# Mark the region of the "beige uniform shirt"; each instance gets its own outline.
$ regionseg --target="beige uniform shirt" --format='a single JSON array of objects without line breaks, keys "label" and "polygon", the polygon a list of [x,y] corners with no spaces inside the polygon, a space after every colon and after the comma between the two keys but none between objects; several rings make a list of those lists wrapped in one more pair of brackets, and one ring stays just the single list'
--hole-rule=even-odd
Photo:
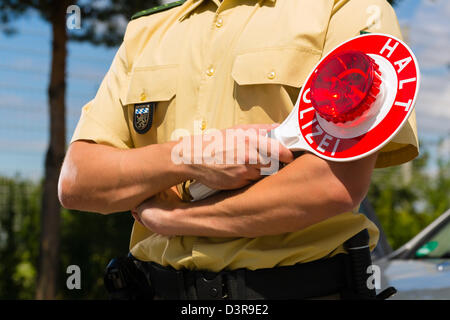
[{"label": "beige uniform shirt", "polygon": [[[401,37],[394,10],[383,0],[222,0],[188,0],[182,6],[136,19],[129,23],[124,40],[95,98],[85,106],[72,140],[85,139],[123,149],[137,148],[152,144],[164,143],[176,138],[173,134],[176,129],[184,129],[192,134],[208,128],[224,129],[238,124],[282,122],[291,111],[305,79],[322,56],[346,39],[359,35],[361,30],[385,33]],[[153,233],[138,223],[134,224],[130,245],[131,252],[137,258],[179,268],[219,270],[242,268],[257,269],[306,262],[343,252],[342,242],[367,227],[371,236],[370,244],[373,249],[378,239],[378,230],[366,217],[355,212],[341,214],[297,232],[254,238],[225,238],[184,236],[168,237]],[[414,112],[405,126],[391,142],[381,150],[376,166],[385,167],[407,162],[418,155],[418,144]],[[152,128],[145,134],[138,134],[133,127],[134,105],[145,102],[156,102]]]}]

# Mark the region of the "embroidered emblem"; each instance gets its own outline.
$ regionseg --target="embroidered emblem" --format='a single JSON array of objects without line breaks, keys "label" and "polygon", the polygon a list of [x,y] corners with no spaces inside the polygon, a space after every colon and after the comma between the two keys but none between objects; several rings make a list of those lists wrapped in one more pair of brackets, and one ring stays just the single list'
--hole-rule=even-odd
[{"label": "embroidered emblem", "polygon": [[153,102],[149,102],[151,103],[136,104],[134,108],[133,124],[135,131],[139,133],[139,134],[143,134],[147,132],[152,126],[155,103]]}]

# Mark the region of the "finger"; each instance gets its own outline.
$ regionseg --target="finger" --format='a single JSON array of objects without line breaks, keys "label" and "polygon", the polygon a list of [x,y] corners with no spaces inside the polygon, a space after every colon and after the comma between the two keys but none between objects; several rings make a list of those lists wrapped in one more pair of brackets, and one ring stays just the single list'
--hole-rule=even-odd
[{"label": "finger", "polygon": [[270,167],[270,160],[268,164],[266,163],[258,162],[260,163],[254,164],[248,165],[248,166],[257,170],[258,170],[258,174],[260,174],[261,168]]},{"label": "finger", "polygon": [[279,161],[285,163],[289,163],[293,161],[294,157],[291,151],[280,143],[279,141],[266,137],[259,137],[258,146],[258,153],[263,159],[267,159],[266,161],[262,161],[262,165],[266,165],[268,161]]},{"label": "finger", "polygon": [[134,217],[134,219],[142,224],[141,218],[140,217],[137,211],[136,210],[132,210],[131,212],[133,217]]},{"label": "finger", "polygon": [[279,161],[285,163],[290,163],[294,160],[294,156],[292,152],[293,151],[291,151],[280,143],[279,144]]},{"label": "finger", "polygon": [[275,161],[279,162],[275,159],[274,159],[266,157],[261,157],[260,161],[256,164],[247,165],[260,171],[264,168],[269,168],[273,166],[273,162]]},{"label": "finger", "polygon": [[250,165],[249,168],[248,175],[247,179],[251,181],[256,181],[261,179],[262,178],[261,171],[259,168],[260,165]]}]

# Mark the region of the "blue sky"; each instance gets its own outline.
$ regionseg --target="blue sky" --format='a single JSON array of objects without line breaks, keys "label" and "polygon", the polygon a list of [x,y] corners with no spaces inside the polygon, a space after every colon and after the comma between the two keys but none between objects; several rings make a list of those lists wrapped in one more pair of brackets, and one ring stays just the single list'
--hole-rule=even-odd
[{"label": "blue sky", "polygon": [[[36,179],[42,176],[44,159],[48,138],[47,128],[48,124],[47,107],[47,90],[50,65],[50,27],[37,16],[27,16],[14,24],[18,31],[17,35],[13,36],[0,35],[0,174],[10,176],[19,173],[23,176]],[[81,43],[69,43],[67,90],[67,137],[70,138],[80,115],[80,109],[88,101],[93,98],[104,75],[107,71],[117,49],[104,48]]]},{"label": "blue sky", "polygon": [[[18,173],[22,176],[37,179],[42,176],[45,151],[48,139],[47,98],[46,94],[50,61],[50,27],[37,16],[28,16],[15,22],[15,26],[19,31],[17,35],[8,37],[0,32],[0,175],[12,176]],[[402,0],[396,8],[397,15],[407,40],[417,55],[422,73],[422,81],[420,97],[416,105],[420,137],[428,143],[435,141],[442,136],[446,142],[438,149],[440,153],[450,154],[450,67],[446,67],[450,62],[450,0]],[[111,49],[78,43],[70,43],[69,48],[68,66],[67,127],[67,136],[69,140],[79,118],[81,107],[93,97],[115,54],[115,49]]]}]

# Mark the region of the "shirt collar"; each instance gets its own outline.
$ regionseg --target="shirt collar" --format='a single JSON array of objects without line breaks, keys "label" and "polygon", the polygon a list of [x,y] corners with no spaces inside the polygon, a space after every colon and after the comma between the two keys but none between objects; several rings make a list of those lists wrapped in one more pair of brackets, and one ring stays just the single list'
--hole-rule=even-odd
[{"label": "shirt collar", "polygon": [[[188,6],[186,10],[179,19],[180,21],[184,19],[185,18],[196,9],[199,5],[205,1],[214,1],[212,0],[189,0],[190,4],[185,4]],[[273,3],[274,3],[278,0],[264,0]]]},{"label": "shirt collar", "polygon": [[185,12],[180,16],[179,21],[181,21],[183,20],[202,3],[206,0],[192,0],[188,2],[190,3],[188,4],[184,3],[189,7],[187,7]]}]

